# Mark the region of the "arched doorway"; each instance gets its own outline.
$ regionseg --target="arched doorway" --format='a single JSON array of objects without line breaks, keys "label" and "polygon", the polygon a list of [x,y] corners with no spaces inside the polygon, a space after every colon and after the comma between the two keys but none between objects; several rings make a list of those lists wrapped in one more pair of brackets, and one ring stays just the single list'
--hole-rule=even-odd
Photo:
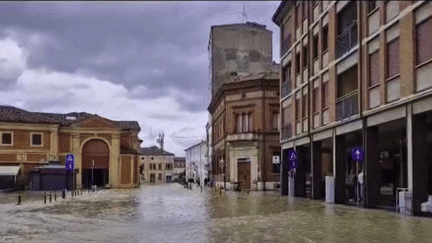
[{"label": "arched doorway", "polygon": [[91,185],[104,186],[109,183],[109,148],[107,144],[103,141],[98,139],[93,139],[86,142],[83,147],[82,152],[82,184],[84,188],[89,188]]}]

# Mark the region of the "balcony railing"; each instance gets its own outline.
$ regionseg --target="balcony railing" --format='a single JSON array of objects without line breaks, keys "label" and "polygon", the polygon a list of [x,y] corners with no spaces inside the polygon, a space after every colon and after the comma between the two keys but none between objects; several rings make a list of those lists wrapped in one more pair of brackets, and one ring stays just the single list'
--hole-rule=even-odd
[{"label": "balcony railing", "polygon": [[354,115],[358,114],[358,98],[357,93],[358,95],[358,90],[355,90],[337,99],[336,104],[336,119],[339,120],[343,120],[348,118]]},{"label": "balcony railing", "polygon": [[290,94],[291,92],[291,81],[286,81],[282,83],[281,88],[281,98],[283,98]]},{"label": "balcony railing", "polygon": [[358,41],[357,34],[357,25],[358,24],[354,23],[351,25],[342,32],[337,38],[337,56],[338,58],[349,52],[351,49],[357,45],[357,39]]},{"label": "balcony railing", "polygon": [[291,124],[287,124],[283,126],[281,130],[281,136],[282,140],[284,140],[289,139],[292,135],[292,133]]},{"label": "balcony railing", "polygon": [[289,35],[282,43],[281,48],[281,53],[282,51],[281,56],[283,56],[291,47],[291,39]]}]

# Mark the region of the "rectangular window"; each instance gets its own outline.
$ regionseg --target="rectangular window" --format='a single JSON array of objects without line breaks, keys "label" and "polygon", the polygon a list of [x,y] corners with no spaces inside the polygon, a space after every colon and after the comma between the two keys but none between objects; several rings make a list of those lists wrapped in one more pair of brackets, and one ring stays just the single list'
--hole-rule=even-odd
[{"label": "rectangular window", "polygon": [[306,44],[304,47],[303,45],[303,69],[307,67],[308,63],[308,49]]},{"label": "rectangular window", "polygon": [[367,12],[369,13],[376,9],[377,6],[376,1],[367,1],[368,6],[368,10]]},{"label": "rectangular window", "polygon": [[308,94],[304,94],[303,96],[302,107],[302,118],[306,118],[308,115]]},{"label": "rectangular window", "polygon": [[323,109],[328,107],[329,105],[329,98],[328,100],[329,93],[329,89],[328,82],[324,82],[322,85],[322,107]]},{"label": "rectangular window", "polygon": [[314,87],[313,94],[313,101],[314,103],[313,108],[313,112],[315,113],[319,111],[319,89],[317,86],[315,89]]},{"label": "rectangular window", "polygon": [[323,28],[322,33],[322,52],[327,51],[328,47],[328,24],[327,26]]},{"label": "rectangular window", "polygon": [[12,136],[13,137],[11,132],[5,132],[1,133],[1,144],[4,145],[11,145],[13,144],[13,140]]},{"label": "rectangular window", "polygon": [[243,127],[243,132],[248,132],[248,118],[246,113],[243,113],[242,117],[243,125],[242,123]]},{"label": "rectangular window", "polygon": [[303,4],[302,9],[302,18],[303,20],[307,18],[308,14],[308,1],[303,1],[302,4]]},{"label": "rectangular window", "polygon": [[416,36],[417,54],[416,52],[417,60],[417,64],[421,64],[432,59],[432,18],[431,18],[426,21],[416,26]]},{"label": "rectangular window", "polygon": [[283,121],[282,120],[283,125],[285,125],[289,123],[290,123],[289,117],[290,119],[289,115],[291,112],[291,105],[288,106],[282,109],[283,115],[282,117]]},{"label": "rectangular window", "polygon": [[290,83],[291,77],[291,62],[289,62],[286,67],[284,67],[283,74],[284,76],[283,75],[284,82],[286,82]]},{"label": "rectangular window", "polygon": [[277,131],[278,130],[278,126],[279,114],[278,112],[273,112],[272,119],[272,129],[273,131]]},{"label": "rectangular window", "polygon": [[295,62],[296,70],[296,74],[300,73],[300,53],[298,53],[300,52],[296,53],[296,64]]},{"label": "rectangular window", "polygon": [[42,134],[31,134],[31,146],[42,146]]},{"label": "rectangular window", "polygon": [[162,174],[160,172],[158,175],[158,180],[162,180]]},{"label": "rectangular window", "polygon": [[317,35],[313,37],[313,59],[314,61],[317,57],[318,59],[318,55],[319,41],[319,35]]},{"label": "rectangular window", "polygon": [[158,164],[159,170],[162,170],[162,164]]},{"label": "rectangular window", "polygon": [[300,27],[301,22],[302,18],[301,12],[302,8],[301,9],[301,4],[298,4],[296,7],[296,28]]},{"label": "rectangular window", "polygon": [[248,114],[248,130],[251,132],[253,132],[252,116],[252,114],[250,111]]},{"label": "rectangular window", "polygon": [[374,52],[376,53],[370,54],[369,59],[369,87],[375,86],[375,85],[379,84],[379,51]]},{"label": "rectangular window", "polygon": [[301,109],[301,102],[300,98],[296,98],[296,102],[295,103],[296,109],[295,120],[298,121],[300,120],[300,117],[301,113],[300,115]]},{"label": "rectangular window", "polygon": [[236,116],[236,131],[237,133],[241,133],[242,131],[242,115],[237,113],[235,116]]},{"label": "rectangular window", "polygon": [[387,78],[390,78],[395,76],[399,74],[400,67],[399,54],[399,38],[398,38],[387,44],[387,64],[388,62],[387,69]]}]

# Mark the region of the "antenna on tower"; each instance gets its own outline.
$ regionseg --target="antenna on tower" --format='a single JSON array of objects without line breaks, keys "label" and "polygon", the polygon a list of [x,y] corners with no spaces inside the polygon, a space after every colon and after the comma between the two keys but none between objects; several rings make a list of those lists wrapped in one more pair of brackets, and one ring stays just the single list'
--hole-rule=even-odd
[{"label": "antenna on tower", "polygon": [[242,13],[243,19],[243,23],[245,23],[245,18],[247,21],[247,15],[245,10],[245,6],[243,3],[243,9]]}]

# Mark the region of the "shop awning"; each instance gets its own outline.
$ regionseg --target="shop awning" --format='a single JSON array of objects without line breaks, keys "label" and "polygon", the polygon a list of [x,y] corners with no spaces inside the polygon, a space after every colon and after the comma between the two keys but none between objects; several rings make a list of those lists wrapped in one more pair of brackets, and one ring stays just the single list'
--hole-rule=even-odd
[{"label": "shop awning", "polygon": [[22,166],[0,166],[0,176],[16,176],[18,174],[21,167]]}]

